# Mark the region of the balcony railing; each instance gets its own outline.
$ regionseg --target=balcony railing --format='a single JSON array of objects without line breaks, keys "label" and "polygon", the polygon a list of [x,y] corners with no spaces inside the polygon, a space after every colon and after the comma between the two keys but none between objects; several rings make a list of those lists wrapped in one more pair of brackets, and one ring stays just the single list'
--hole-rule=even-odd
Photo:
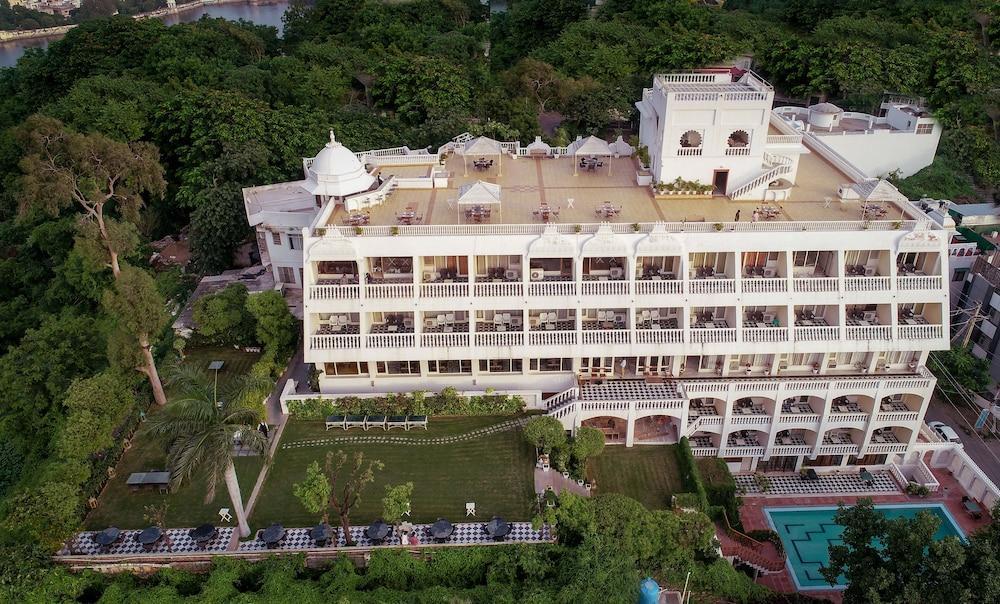
[{"label": "balcony railing", "polygon": [[810,326],[808,327],[794,327],[794,337],[796,341],[833,341],[839,339],[839,326]]},{"label": "balcony railing", "polygon": [[576,295],[576,283],[572,281],[543,281],[539,282],[530,282],[528,292],[530,296],[571,296]]},{"label": "balcony railing", "polygon": [[504,296],[513,297],[521,297],[523,290],[523,283],[519,282],[477,282],[474,289],[476,297],[500,297]]},{"label": "balcony railing", "polygon": [[907,448],[907,443],[880,443],[870,442],[866,448],[866,454],[904,453]]},{"label": "balcony railing", "polygon": [[635,282],[636,294],[641,295],[681,294],[683,290],[683,282],[678,280],[639,280]]},{"label": "balcony railing", "polygon": [[742,289],[744,293],[784,293],[788,291],[788,281],[784,278],[748,278],[742,280]]},{"label": "balcony railing", "polygon": [[625,344],[629,342],[629,331],[624,329],[618,330],[609,329],[607,330],[588,330],[583,332],[583,344]]},{"label": "balcony railing", "polygon": [[869,414],[863,412],[859,413],[830,413],[827,417],[827,424],[852,424],[863,423],[868,422]]},{"label": "balcony railing", "polygon": [[676,156],[702,156],[702,147],[682,147],[677,149]]},{"label": "balcony railing", "polygon": [[677,344],[683,342],[683,329],[663,329],[657,330],[643,329],[636,332],[637,343],[644,344]]},{"label": "balcony railing", "polygon": [[942,276],[901,276],[897,278],[897,289],[903,291],[928,290],[937,291],[942,288]]},{"label": "balcony railing", "polygon": [[846,340],[890,340],[892,333],[891,326],[887,325],[870,325],[866,326],[846,326]]},{"label": "balcony railing", "polygon": [[878,292],[890,290],[890,277],[872,276],[870,277],[845,277],[845,291],[852,292]]},{"label": "balcony railing", "polygon": [[425,333],[421,335],[421,342],[423,347],[465,347],[469,346],[470,338],[470,334],[466,333]]},{"label": "balcony railing", "polygon": [[759,457],[764,455],[764,446],[728,446],[725,449],[725,457]]},{"label": "balcony railing", "polygon": [[750,147],[729,147],[725,149],[725,156],[748,156],[752,153]]},{"label": "balcony railing", "polygon": [[414,296],[414,284],[390,283],[383,284],[367,284],[365,293],[368,298],[375,299],[412,299]]},{"label": "balcony railing", "polygon": [[361,344],[361,335],[327,335],[313,335],[309,337],[309,347],[313,350],[328,350],[359,349]]},{"label": "balcony railing", "polygon": [[628,295],[628,280],[608,280],[606,281],[582,281],[582,295]]},{"label": "balcony railing", "polygon": [[467,297],[469,292],[469,284],[464,282],[459,283],[429,283],[421,284],[420,289],[420,293],[421,297],[434,298],[444,298]]},{"label": "balcony railing", "polygon": [[939,339],[944,337],[943,325],[927,324],[921,324],[917,325],[897,325],[898,339],[916,339],[920,340],[927,339]]},{"label": "balcony railing", "polygon": [[477,346],[518,346],[523,345],[524,339],[524,332],[484,332],[475,334],[475,341]]},{"label": "balcony railing", "polygon": [[710,278],[706,279],[695,279],[689,280],[688,285],[689,293],[694,294],[720,294],[735,293],[735,279],[721,279]]},{"label": "balcony railing", "polygon": [[529,345],[573,345],[577,344],[577,331],[530,331],[529,334]]},{"label": "balcony railing", "polygon": [[812,454],[813,446],[809,445],[774,445],[771,451],[771,454],[784,456],[793,455],[807,455]]},{"label": "balcony railing", "polygon": [[778,423],[781,424],[797,424],[812,425],[818,423],[821,418],[821,414],[811,413],[796,414],[788,413],[784,413],[779,416]]},{"label": "balcony railing", "polygon": [[710,329],[700,328],[690,330],[692,343],[724,343],[736,341],[736,328],[714,328]]},{"label": "balcony railing", "polygon": [[742,333],[744,342],[764,343],[780,342],[784,342],[788,340],[788,329],[783,327],[765,327],[763,328],[758,327],[754,328],[744,328]]},{"label": "balcony railing", "polygon": [[730,424],[736,426],[763,426],[771,423],[771,416],[764,414],[757,414],[755,415],[735,415],[730,418]]},{"label": "balcony railing", "polygon": [[918,421],[919,413],[917,412],[905,411],[894,411],[890,412],[881,412],[877,414],[876,419],[880,422],[905,423]]},{"label": "balcony railing", "polygon": [[415,335],[412,333],[396,333],[394,334],[370,334],[366,335],[366,344],[368,348],[407,348],[415,346]]},{"label": "balcony railing", "polygon": [[693,456],[698,457],[717,457],[719,452],[719,447],[691,447],[691,451]]},{"label": "balcony railing", "polygon": [[818,454],[825,455],[857,455],[860,449],[859,445],[853,444],[824,444],[819,446]]},{"label": "balcony railing", "polygon": [[357,299],[359,296],[360,287],[357,285],[314,285],[309,287],[309,298],[312,300],[334,300]]},{"label": "balcony railing", "polygon": [[793,290],[797,293],[836,292],[839,288],[838,279],[835,277],[820,277],[816,278],[793,278]]}]

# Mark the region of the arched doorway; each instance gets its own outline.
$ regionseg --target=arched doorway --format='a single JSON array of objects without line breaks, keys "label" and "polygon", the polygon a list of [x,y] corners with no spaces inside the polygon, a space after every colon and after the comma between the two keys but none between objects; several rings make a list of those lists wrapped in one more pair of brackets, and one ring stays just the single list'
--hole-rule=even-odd
[{"label": "arched doorway", "polygon": [[606,444],[625,444],[627,439],[628,421],[623,418],[608,416],[599,416],[584,420],[581,424],[582,426],[595,428],[601,431],[605,436],[605,440]]},{"label": "arched doorway", "polygon": [[676,417],[664,415],[653,415],[637,419],[634,424],[634,443],[639,444],[674,444],[678,442],[680,434],[679,421]]}]

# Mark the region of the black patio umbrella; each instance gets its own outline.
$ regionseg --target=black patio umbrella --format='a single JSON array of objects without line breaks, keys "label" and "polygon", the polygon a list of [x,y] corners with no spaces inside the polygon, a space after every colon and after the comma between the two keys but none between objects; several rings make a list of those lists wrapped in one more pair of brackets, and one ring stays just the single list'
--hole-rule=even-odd
[{"label": "black patio umbrella", "polygon": [[366,529],[365,534],[372,542],[380,543],[388,537],[391,528],[381,519],[375,521]]},{"label": "black patio umbrella", "polygon": [[486,525],[486,531],[489,536],[495,540],[501,540],[511,532],[511,526],[502,517],[494,516]]},{"label": "black patio umbrella", "polygon": [[108,547],[117,541],[121,535],[121,530],[116,527],[110,527],[98,533],[97,533],[92,536],[93,541],[101,547]]},{"label": "black patio umbrella", "polygon": [[260,538],[265,543],[268,548],[273,548],[278,544],[285,535],[285,528],[279,523],[274,523],[262,531]]},{"label": "black patio umbrella", "polygon": [[189,531],[189,536],[197,545],[206,544],[216,536],[217,530],[215,526],[209,523],[205,523]]},{"label": "black patio umbrella", "polygon": [[442,542],[448,539],[454,532],[454,526],[447,520],[443,518],[439,518],[436,522],[432,524],[429,530],[432,537],[437,541]]},{"label": "black patio umbrella", "polygon": [[163,537],[163,530],[156,526],[150,526],[140,532],[136,540],[146,549],[150,549]]},{"label": "black patio umbrella", "polygon": [[311,529],[310,533],[310,537],[315,541],[318,546],[323,546],[332,539],[334,531],[332,527],[325,523],[320,523]]}]

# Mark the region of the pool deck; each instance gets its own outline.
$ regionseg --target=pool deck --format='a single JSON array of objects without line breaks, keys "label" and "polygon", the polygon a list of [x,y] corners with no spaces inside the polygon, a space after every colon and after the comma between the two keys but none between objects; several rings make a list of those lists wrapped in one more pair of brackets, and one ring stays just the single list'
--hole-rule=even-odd
[{"label": "pool deck", "polygon": [[[992,521],[987,511],[980,520],[973,519],[962,507],[961,500],[965,492],[956,479],[947,470],[931,469],[940,484],[940,490],[923,499],[909,496],[904,493],[868,495],[875,504],[931,504],[942,503],[966,536],[970,535]],[[853,504],[867,495],[800,495],[793,496],[745,495],[739,512],[745,530],[771,529],[764,508],[782,507],[835,506],[840,503]],[[787,566],[782,572],[762,575],[757,579],[758,583],[779,592],[790,593],[798,590]],[[842,602],[841,590],[825,590],[809,589],[802,593],[836,602]]]}]

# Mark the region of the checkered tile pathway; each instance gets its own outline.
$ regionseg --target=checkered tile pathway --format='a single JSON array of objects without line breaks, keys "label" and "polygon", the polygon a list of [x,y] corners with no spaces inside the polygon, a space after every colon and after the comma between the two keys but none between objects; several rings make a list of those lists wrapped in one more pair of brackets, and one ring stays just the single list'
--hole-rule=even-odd
[{"label": "checkered tile pathway", "polygon": [[[454,523],[454,534],[445,542],[453,544],[491,543],[493,539],[484,531],[485,521],[475,523]],[[552,537],[547,526],[538,531],[534,530],[529,522],[513,522],[511,526],[511,533],[505,538],[506,542],[534,543],[549,542]],[[286,529],[286,536],[273,551],[291,551],[302,550],[316,547],[309,534],[310,528]],[[351,533],[358,547],[370,547],[373,543],[364,535],[365,526],[351,526]],[[429,533],[430,524],[416,524],[414,529],[422,545],[435,543]],[[239,551],[267,551],[266,545],[259,538],[239,543]],[[388,545],[398,545],[398,535],[393,531],[384,543]],[[335,527],[338,535],[336,546],[342,547],[346,544],[339,527]]]},{"label": "checkered tile pathway", "polygon": [[678,392],[675,383],[662,383],[656,384],[648,383],[643,380],[609,380],[599,384],[588,384],[581,387],[580,400],[674,400],[682,398]]},{"label": "checkered tile pathway", "polygon": [[147,552],[137,540],[140,530],[123,530],[118,541],[107,549],[102,551],[100,547],[92,538],[98,533],[89,531],[79,533],[71,544],[70,549],[60,552],[60,554],[75,555],[91,555],[106,554],[115,555],[181,553],[222,552],[227,550],[234,528],[230,527],[219,527],[217,536],[207,544],[206,548],[199,548],[189,536],[190,528],[168,529],[166,533],[171,543],[171,547],[166,546],[167,540],[163,539]]},{"label": "checkered tile pathway", "polygon": [[[819,474],[819,480],[809,481],[804,479],[798,474],[765,474],[771,483],[766,494],[771,495],[827,495],[883,493],[897,493],[902,492],[890,473],[885,471],[873,471],[874,485],[866,485],[856,473],[830,474]],[[752,474],[736,474],[734,478],[738,487],[744,490],[747,495],[763,494]]]}]

